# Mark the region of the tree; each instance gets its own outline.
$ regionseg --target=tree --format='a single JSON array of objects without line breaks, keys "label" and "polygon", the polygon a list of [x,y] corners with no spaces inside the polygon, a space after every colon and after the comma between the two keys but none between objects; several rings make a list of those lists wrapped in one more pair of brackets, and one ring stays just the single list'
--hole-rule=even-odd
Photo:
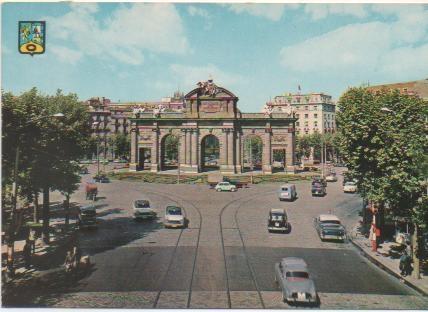
[{"label": "tree", "polygon": [[413,96],[402,94],[397,90],[391,91],[384,90],[378,93],[374,93],[362,87],[349,89],[339,100],[341,111],[336,115],[340,125],[342,154],[351,172],[357,180],[360,193],[370,201],[379,204],[381,217],[385,205],[389,206],[391,215],[409,218],[413,222],[416,235],[420,227],[426,227],[428,223],[427,188],[426,182],[427,172],[428,132],[425,124],[428,117],[428,105],[422,100]]},{"label": "tree", "polygon": [[[16,152],[19,146],[18,178],[17,176],[18,194],[21,198],[29,200],[38,196],[39,192],[43,191],[43,228],[44,238],[48,239],[49,225],[49,190],[56,190],[70,192],[78,177],[78,168],[74,162],[78,161],[84,154],[84,147],[88,145],[88,140],[91,131],[88,114],[85,107],[78,101],[77,96],[72,94],[64,95],[60,90],[53,96],[40,95],[34,87],[29,91],[17,96],[10,93],[2,93],[3,133],[2,163],[3,173],[2,178],[3,190],[7,190],[14,179],[13,175]],[[60,122],[49,117],[58,112],[64,113],[64,117]]]},{"label": "tree", "polygon": [[311,144],[309,136],[300,136],[296,137],[296,157],[302,161],[303,159],[303,157],[309,157],[311,152]]},{"label": "tree", "polygon": [[262,157],[263,143],[260,137],[256,136],[257,135],[253,135],[245,139],[244,145],[244,149],[248,162],[252,163],[253,165],[262,160]]},{"label": "tree", "polygon": [[165,147],[165,155],[166,159],[173,160],[178,160],[178,154],[179,138],[176,136],[172,135],[168,135],[165,139],[165,143],[164,141]]}]

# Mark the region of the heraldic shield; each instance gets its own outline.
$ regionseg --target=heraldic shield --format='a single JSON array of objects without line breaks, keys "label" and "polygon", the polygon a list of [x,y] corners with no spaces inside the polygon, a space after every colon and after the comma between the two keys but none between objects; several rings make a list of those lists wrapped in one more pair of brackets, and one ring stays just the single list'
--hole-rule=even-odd
[{"label": "heraldic shield", "polygon": [[45,22],[43,21],[19,21],[19,43],[18,47],[20,53],[33,55],[34,54],[41,54],[45,52],[46,31]]}]

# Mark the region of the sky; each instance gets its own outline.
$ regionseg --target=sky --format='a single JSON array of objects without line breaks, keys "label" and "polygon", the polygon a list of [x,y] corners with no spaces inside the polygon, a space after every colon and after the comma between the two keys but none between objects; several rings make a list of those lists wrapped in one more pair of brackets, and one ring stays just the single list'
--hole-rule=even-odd
[{"label": "sky", "polygon": [[[332,95],[335,100],[350,86],[371,85],[424,79],[428,78],[428,4],[208,4],[190,3],[186,4],[156,3],[59,3],[3,3],[2,8],[2,34],[1,45],[2,67],[2,89],[18,94],[36,86],[44,94],[54,94],[57,89],[77,94],[82,101],[94,96],[106,97],[114,102],[155,101],[173,94],[176,90],[186,93],[194,89],[197,82],[212,78],[216,84],[229,90],[239,98],[238,105],[242,111],[258,112],[270,98],[286,93],[296,93],[300,84],[302,93],[321,92]],[[18,21],[41,20],[46,21],[46,53],[32,57],[18,52]]]}]

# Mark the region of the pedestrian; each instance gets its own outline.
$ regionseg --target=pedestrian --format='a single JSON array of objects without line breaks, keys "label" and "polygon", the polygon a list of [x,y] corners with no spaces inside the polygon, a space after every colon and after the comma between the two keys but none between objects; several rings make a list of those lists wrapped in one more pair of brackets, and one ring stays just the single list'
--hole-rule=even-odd
[{"label": "pedestrian", "polygon": [[408,254],[406,250],[404,250],[402,255],[400,258],[399,267],[401,275],[404,276],[410,275],[412,269],[411,266],[411,262],[412,262],[411,258]]},{"label": "pedestrian", "polygon": [[31,251],[31,246],[29,240],[27,239],[23,249],[23,254],[25,266],[26,269],[29,269],[31,266],[31,256],[32,258]]},{"label": "pedestrian", "polygon": [[35,248],[36,234],[35,230],[32,228],[30,228],[28,239],[30,244],[31,250],[34,255],[35,252]]},{"label": "pedestrian", "polygon": [[73,258],[71,250],[67,251],[65,260],[64,264],[66,273],[67,272],[70,272],[72,270],[73,262]]}]

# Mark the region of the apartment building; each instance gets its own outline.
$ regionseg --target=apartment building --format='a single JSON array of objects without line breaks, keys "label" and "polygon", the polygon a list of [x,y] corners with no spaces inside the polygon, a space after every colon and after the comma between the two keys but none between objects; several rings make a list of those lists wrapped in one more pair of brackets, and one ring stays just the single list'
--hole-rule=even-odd
[{"label": "apartment building", "polygon": [[284,95],[276,96],[273,101],[268,102],[267,105],[271,107],[274,112],[289,111],[293,111],[298,119],[296,123],[296,135],[304,135],[316,133],[332,133],[336,131],[335,110],[335,105],[332,100],[332,97],[323,93],[295,94],[288,93]]}]

